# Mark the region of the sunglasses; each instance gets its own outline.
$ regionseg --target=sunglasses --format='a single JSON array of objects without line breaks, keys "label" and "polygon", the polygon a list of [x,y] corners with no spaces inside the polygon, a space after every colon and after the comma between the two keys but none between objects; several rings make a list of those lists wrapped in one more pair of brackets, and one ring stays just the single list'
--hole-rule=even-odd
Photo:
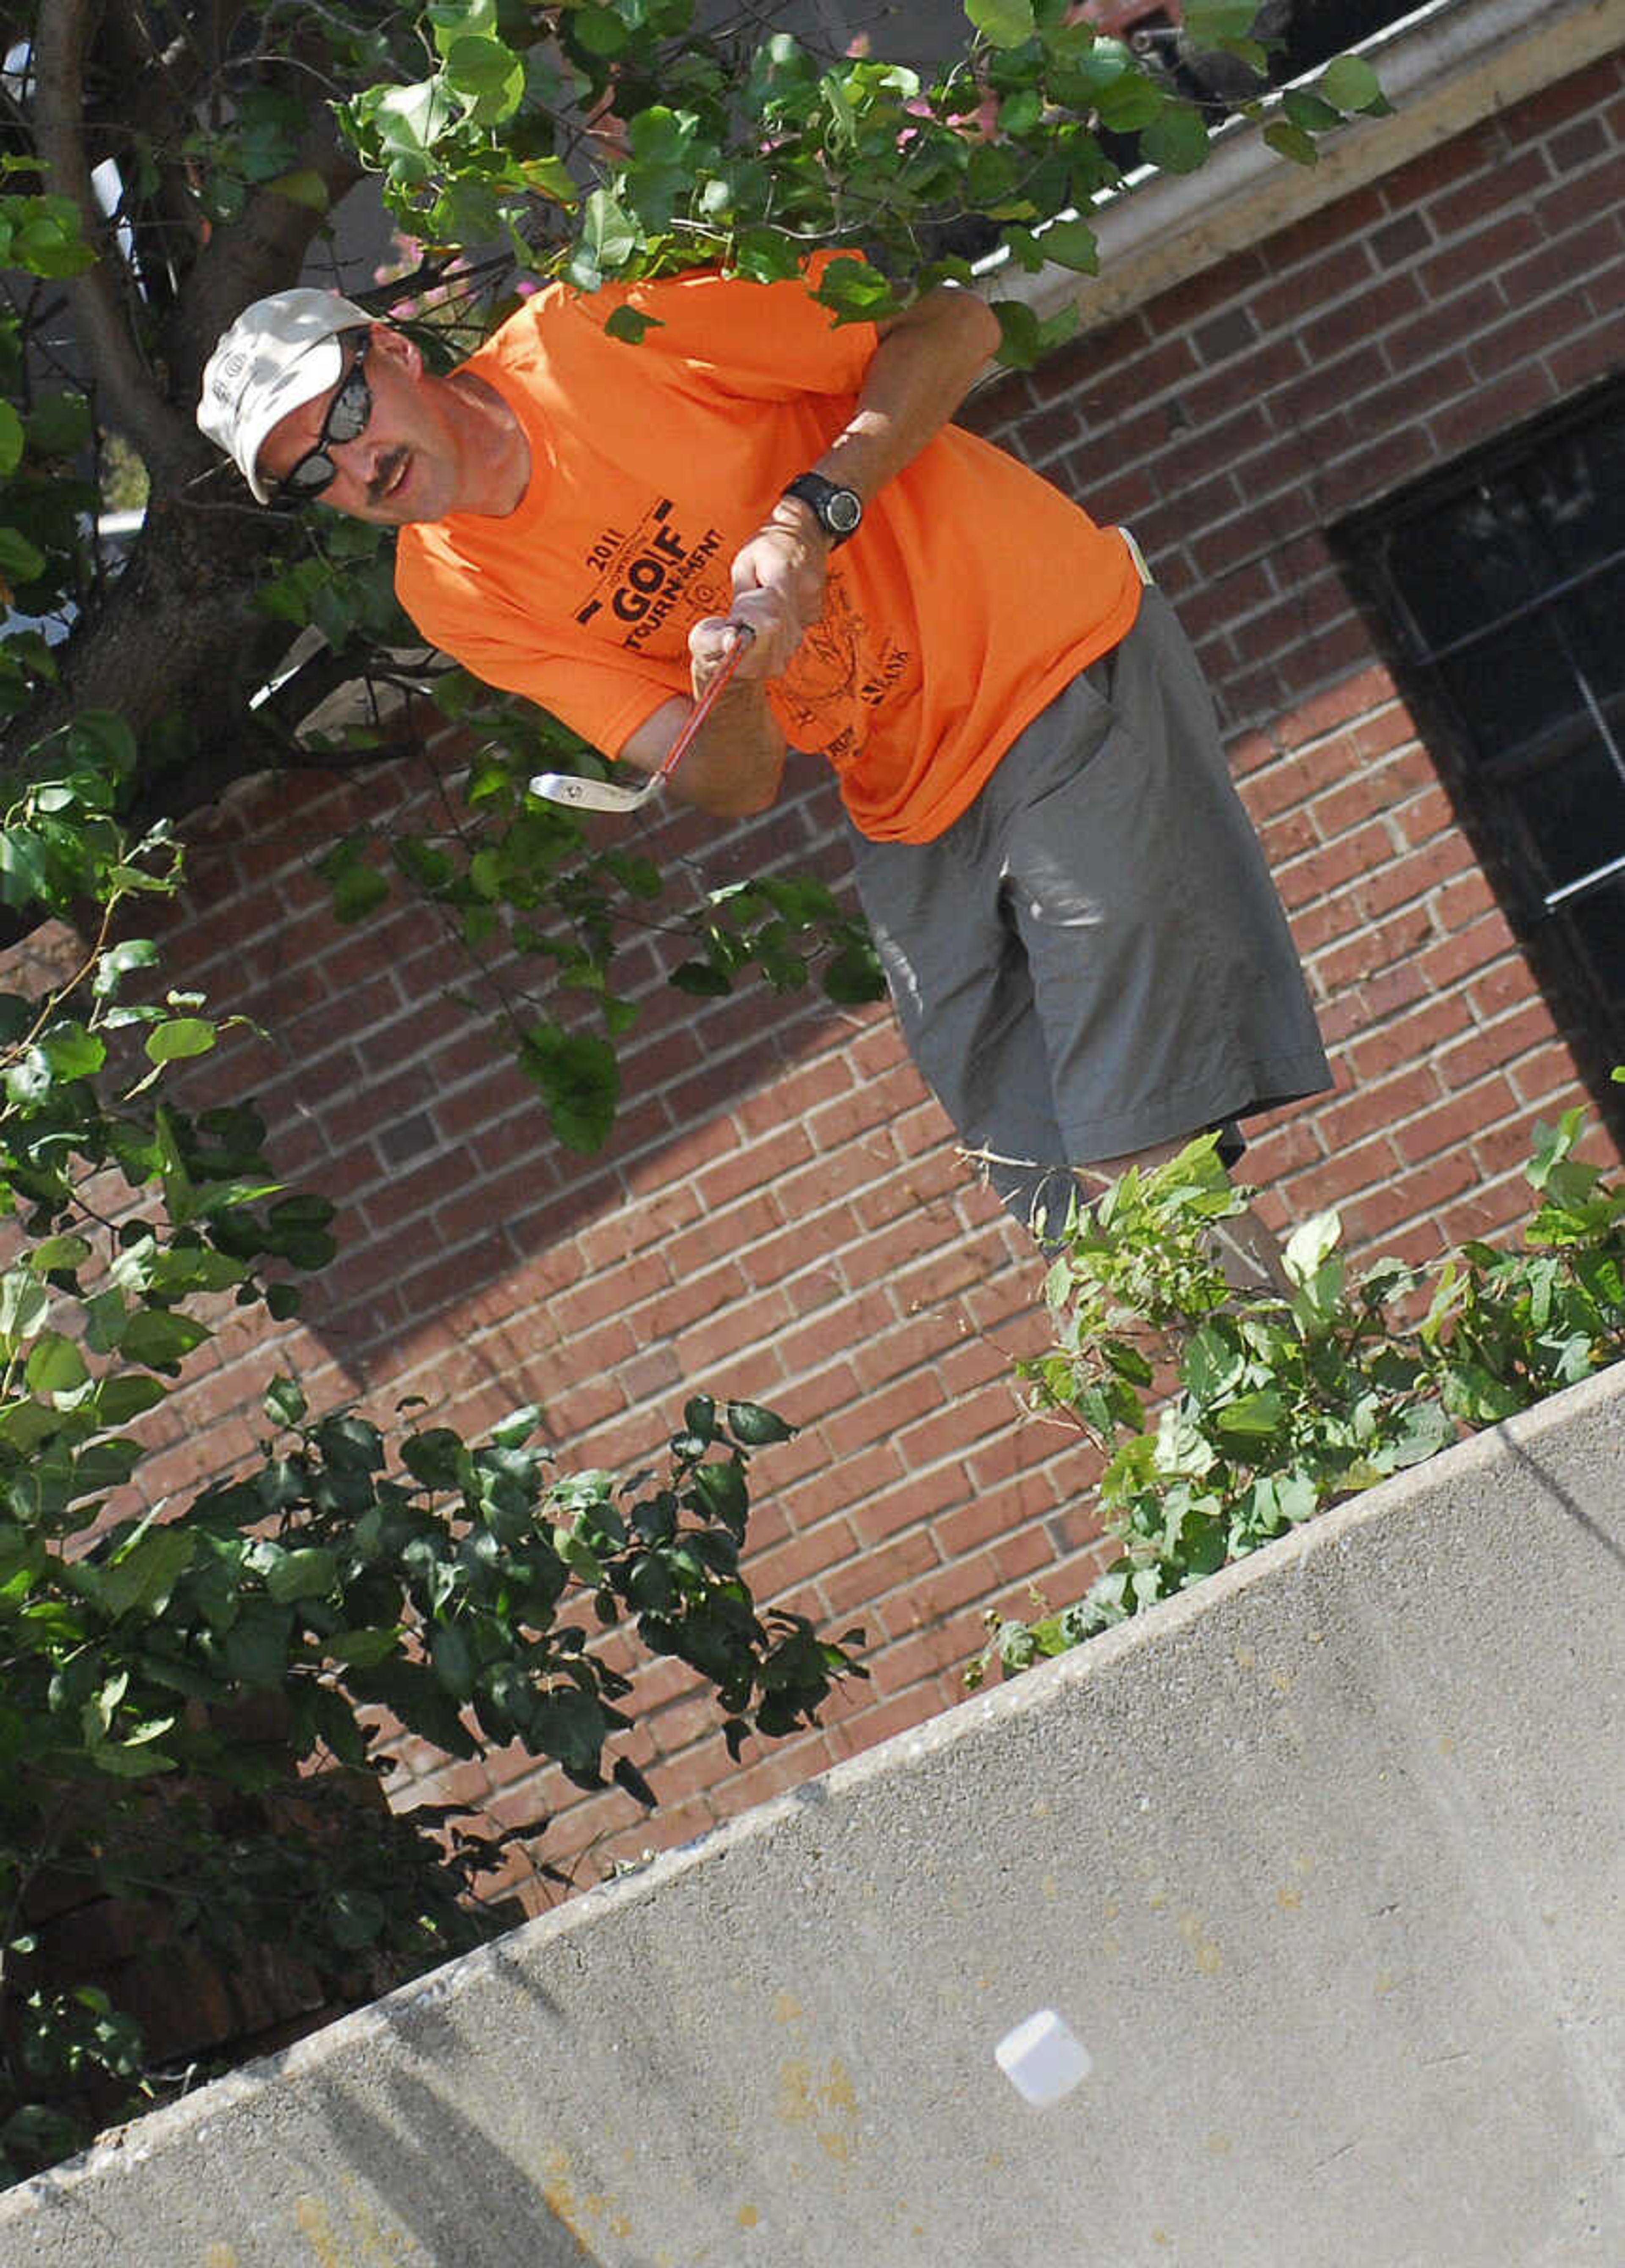
[{"label": "sunglasses", "polygon": [[274,494],[275,502],[299,504],[319,498],[337,475],[329,450],[356,441],[365,431],[372,413],[373,399],[364,369],[371,334],[363,331],[357,335],[356,357],[336,389],[321,423],[317,440],[279,482]]}]

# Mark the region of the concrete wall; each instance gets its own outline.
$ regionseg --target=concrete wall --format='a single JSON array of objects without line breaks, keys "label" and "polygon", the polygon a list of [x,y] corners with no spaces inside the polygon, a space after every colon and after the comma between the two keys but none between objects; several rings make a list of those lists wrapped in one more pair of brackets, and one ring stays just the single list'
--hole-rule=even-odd
[{"label": "concrete wall", "polygon": [[[70,2169],[0,2201],[3,2268],[293,2268],[433,2262],[439,2268],[673,2268],[759,2261],[774,2268],[1062,2268],[1085,2261],[1120,2268],[1578,2268],[1625,2257],[1621,2154],[1621,1666],[1625,1658],[1625,1367],[1346,1506],[1136,1624],[912,1732],[129,2131]],[[1004,2032],[1042,2006],[1059,2008],[1094,2057],[1093,2075],[1048,2111],[1026,2108],[992,2059]]]}]

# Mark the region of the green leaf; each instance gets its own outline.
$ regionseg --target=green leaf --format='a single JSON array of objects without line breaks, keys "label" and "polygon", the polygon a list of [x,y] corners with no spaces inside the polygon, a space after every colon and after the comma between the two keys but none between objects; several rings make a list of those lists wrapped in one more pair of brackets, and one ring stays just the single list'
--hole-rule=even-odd
[{"label": "green leaf", "polygon": [[746,1401],[730,1401],[726,1405],[726,1424],[734,1439],[743,1446],[753,1447],[785,1441],[793,1438],[797,1429],[790,1425],[773,1411],[755,1403]]},{"label": "green leaf", "polygon": [[1143,130],[1140,144],[1140,158],[1167,173],[1180,174],[1195,173],[1205,164],[1212,150],[1207,126],[1202,113],[1193,105],[1172,101]]},{"label": "green leaf", "polygon": [[105,1611],[115,1617],[136,1609],[149,1615],[158,1613],[166,1603],[180,1576],[191,1565],[197,1538],[186,1528],[172,1523],[149,1528],[121,1550],[108,1566],[94,1570],[97,1579],[95,1594]]},{"label": "green leaf", "polygon": [[1080,218],[1062,219],[1040,232],[1037,241],[1044,257],[1075,271],[1093,274],[1099,271],[1098,241],[1092,229]]},{"label": "green leaf", "polygon": [[29,829],[13,826],[0,830],[0,902],[19,909],[36,900],[53,904],[61,895],[65,907],[65,896],[56,892],[41,845]]},{"label": "green leaf", "polygon": [[0,401],[0,478],[13,473],[22,456],[26,438],[22,420],[9,402]]},{"label": "green leaf", "polygon": [[101,1424],[114,1428],[125,1425],[165,1399],[168,1389],[158,1380],[144,1373],[129,1373],[106,1379],[99,1385],[92,1400]]},{"label": "green leaf", "polygon": [[208,1051],[216,1045],[217,1026],[210,1020],[195,1017],[182,1017],[168,1020],[149,1032],[144,1042],[146,1055],[156,1064],[196,1057]]},{"label": "green leaf", "polygon": [[540,1404],[529,1403],[518,1407],[491,1430],[491,1440],[496,1446],[505,1448],[520,1448],[535,1431],[544,1414]]},{"label": "green leaf", "polygon": [[1246,1440],[1268,1438],[1280,1429],[1287,1408],[1284,1395],[1274,1388],[1263,1388],[1241,1396],[1233,1403],[1214,1412],[1211,1422],[1220,1431]]},{"label": "green leaf", "polygon": [[104,1773],[125,1778],[144,1778],[178,1769],[175,1759],[151,1745],[99,1743],[88,1749],[89,1760]]},{"label": "green leaf", "polygon": [[1299,1285],[1309,1283],[1342,1239],[1341,1217],[1334,1209],[1317,1215],[1304,1222],[1290,1236],[1282,1256],[1287,1274]]},{"label": "green leaf", "polygon": [[1307,166],[1319,163],[1319,151],[1311,136],[1288,120],[1277,118],[1265,129],[1263,138],[1266,144],[1278,154],[1294,163]]},{"label": "green leaf", "polygon": [[572,35],[592,54],[607,57],[619,55],[628,45],[630,33],[629,26],[609,7],[595,4],[595,0],[582,0],[567,18]]},{"label": "green leaf", "polygon": [[737,1537],[743,1539],[748,1510],[748,1494],[742,1469],[736,1462],[714,1461],[698,1466],[692,1476],[691,1488],[701,1499],[709,1516],[720,1521]]},{"label": "green leaf", "polygon": [[15,526],[0,526],[0,579],[11,584],[24,585],[33,582],[41,574],[46,565],[45,555]]},{"label": "green leaf", "polygon": [[135,770],[139,757],[136,736],[127,720],[113,710],[84,710],[76,714],[68,734],[69,750],[77,762],[109,770],[126,777]]},{"label": "green leaf", "polygon": [[158,1370],[173,1366],[212,1335],[207,1326],[188,1315],[162,1309],[144,1309],[130,1316],[121,1336],[120,1347],[128,1359]]},{"label": "green leaf", "polygon": [[449,1693],[458,1701],[467,1701],[474,1696],[478,1676],[478,1665],[468,1639],[460,1627],[453,1624],[437,1624],[430,1644],[430,1660],[436,1676]]},{"label": "green leaf", "polygon": [[99,998],[110,998],[115,995],[123,978],[136,968],[154,965],[158,960],[158,948],[152,939],[132,939],[117,944],[99,956],[92,988]]},{"label": "green leaf", "polygon": [[1388,111],[1388,107],[1374,69],[1362,57],[1345,55],[1332,61],[1320,80],[1320,89],[1327,102],[1342,113]]},{"label": "green leaf", "polygon": [[378,868],[362,859],[349,865],[332,881],[332,905],[335,919],[345,925],[359,923],[388,900],[391,889],[387,877]]},{"label": "green leaf", "polygon": [[86,1382],[89,1374],[77,1346],[61,1333],[48,1331],[41,1334],[32,1347],[26,1368],[26,1381],[31,1392],[38,1394],[70,1393]]},{"label": "green leaf", "polygon": [[331,202],[327,181],[315,168],[305,167],[282,173],[262,185],[268,193],[276,195],[320,215],[327,214]]},{"label": "green leaf", "polygon": [[231,1675],[254,1688],[280,1686],[287,1673],[289,1645],[293,1626],[290,1609],[252,1600],[222,1638],[219,1653],[224,1667]]},{"label": "green leaf", "polygon": [[595,1035],[567,1032],[555,1024],[535,1026],[522,1035],[518,1064],[545,1099],[555,1133],[569,1148],[589,1154],[602,1147],[613,1124],[619,1096],[620,1073],[614,1049]]},{"label": "green leaf", "polygon": [[266,1415],[276,1424],[290,1429],[298,1426],[308,1413],[308,1404],[303,1393],[296,1383],[284,1374],[277,1373],[264,1392],[262,1403]]},{"label": "green leaf", "polygon": [[482,126],[495,126],[511,117],[520,103],[525,91],[525,70],[521,59],[500,40],[486,35],[455,39],[445,52],[444,73],[447,84],[470,105],[470,122]]},{"label": "green leaf", "polygon": [[304,1600],[322,1597],[333,1590],[338,1579],[339,1563],[336,1552],[326,1547],[308,1546],[288,1551],[272,1565],[267,1577],[267,1594],[276,1606],[288,1606]]},{"label": "green leaf", "polygon": [[572,265],[572,277],[583,283],[584,288],[592,288],[602,276],[615,274],[629,262],[637,247],[640,234],[636,223],[607,189],[593,189],[585,201],[577,257],[583,265],[581,276]]},{"label": "green leaf", "polygon": [[459,107],[441,77],[415,84],[389,89],[371,111],[371,120],[387,155],[411,159],[423,158],[456,119]]},{"label": "green leaf", "polygon": [[41,1036],[40,1043],[48,1059],[55,1077],[61,1081],[89,1076],[101,1068],[106,1059],[106,1045],[99,1036],[77,1022],[65,1021],[51,1026]]},{"label": "green leaf", "polygon": [[965,0],[965,13],[972,24],[993,47],[1002,49],[1016,48],[1035,35],[1036,25],[1033,0]]},{"label": "green leaf", "polygon": [[46,1276],[57,1271],[75,1271],[91,1257],[92,1248],[87,1240],[75,1233],[63,1233],[45,1239],[26,1256],[27,1265],[38,1275]]},{"label": "green leaf", "polygon": [[7,1270],[0,1279],[0,1338],[12,1348],[33,1336],[40,1328],[50,1310],[50,1295],[32,1272],[21,1268]]},{"label": "green leaf", "polygon": [[1169,99],[1159,86],[1137,70],[1125,72],[1099,90],[1095,106],[1102,125],[1113,132],[1133,133],[1148,127],[1162,113]]},{"label": "green leaf", "polygon": [[607,335],[633,345],[638,344],[651,328],[664,328],[659,319],[643,313],[623,303],[613,310],[603,326]]},{"label": "green leaf", "polygon": [[1293,123],[1311,135],[1329,130],[1343,123],[1341,112],[1321,98],[1301,89],[1289,88],[1281,99],[1283,114]]},{"label": "green leaf", "polygon": [[342,1631],[324,1641],[323,1650],[327,1659],[346,1667],[368,1668],[378,1666],[395,1653],[401,1642],[402,1632],[399,1624],[379,1629],[362,1629]]},{"label": "green leaf", "polygon": [[361,1887],[343,1886],[330,1892],[322,1914],[325,1925],[336,1945],[348,1949],[357,1949],[375,1941],[384,1931],[388,1918],[387,1910],[376,1894]]},{"label": "green leaf", "polygon": [[1239,1342],[1220,1324],[1205,1323],[1194,1333],[1188,1345],[1181,1367],[1183,1381],[1197,1403],[1207,1403],[1232,1390],[1240,1380],[1246,1360]]}]

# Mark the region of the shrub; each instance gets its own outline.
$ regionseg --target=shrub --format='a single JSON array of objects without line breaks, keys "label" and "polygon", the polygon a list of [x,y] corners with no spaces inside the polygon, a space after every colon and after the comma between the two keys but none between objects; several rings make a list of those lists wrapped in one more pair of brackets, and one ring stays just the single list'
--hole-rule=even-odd
[{"label": "shrub", "polygon": [[1312,1516],[1480,1428],[1506,1418],[1625,1354],[1625,1191],[1574,1154],[1585,1122],[1577,1109],[1538,1131],[1527,1176],[1539,1202],[1515,1251],[1473,1241],[1434,1272],[1383,1258],[1354,1280],[1338,1248],[1342,1231],[1335,1211],[1305,1221],[1284,1250],[1292,1297],[1234,1292],[1214,1256],[1212,1224],[1240,1212],[1256,1192],[1231,1187],[1208,1136],[1150,1173],[1129,1172],[1096,1205],[1076,1205],[1046,1285],[1057,1344],[1020,1366],[1036,1409],[1068,1412],[1107,1455],[1097,1497],[1104,1524],[1123,1549],[1080,1602],[1028,1621],[989,1616],[990,1639],[967,1675],[975,1685],[993,1663],[1010,1672],[1063,1651],[1184,1588]]}]

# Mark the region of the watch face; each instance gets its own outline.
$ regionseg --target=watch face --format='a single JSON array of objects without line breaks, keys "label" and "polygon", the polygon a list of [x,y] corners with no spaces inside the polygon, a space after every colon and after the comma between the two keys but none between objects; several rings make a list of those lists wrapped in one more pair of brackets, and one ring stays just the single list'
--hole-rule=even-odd
[{"label": "watch face", "polygon": [[857,527],[862,517],[862,504],[854,491],[837,488],[832,490],[826,498],[823,516],[833,531],[841,534],[849,534]]}]

